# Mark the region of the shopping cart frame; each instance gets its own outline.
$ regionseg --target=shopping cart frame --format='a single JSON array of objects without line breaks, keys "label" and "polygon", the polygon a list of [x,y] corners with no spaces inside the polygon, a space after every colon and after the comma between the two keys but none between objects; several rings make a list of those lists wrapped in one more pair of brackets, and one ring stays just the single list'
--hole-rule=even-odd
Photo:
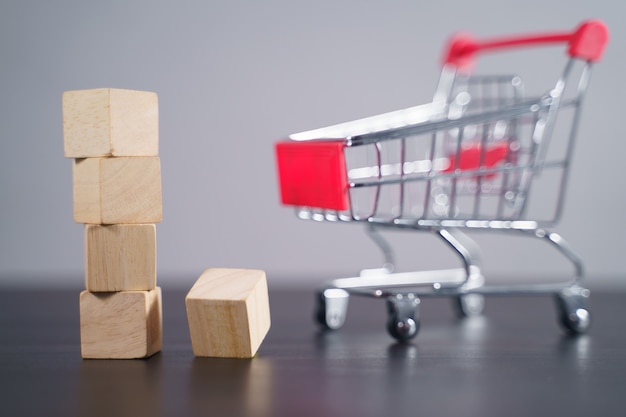
[{"label": "shopping cart frame", "polygon": [[[386,299],[388,309],[388,331],[396,340],[405,341],[415,337],[419,328],[419,306],[421,297],[451,297],[460,316],[470,316],[482,313],[485,295],[547,295],[555,298],[560,325],[571,334],[585,333],[591,324],[588,303],[590,291],[583,286],[584,267],[581,259],[562,236],[551,230],[562,215],[571,159],[574,149],[582,105],[593,64],[600,60],[608,38],[608,30],[602,22],[590,19],[572,31],[478,41],[467,35],[456,36],[448,44],[440,79],[432,103],[356,121],[295,134],[276,145],[282,202],[295,207],[298,218],[319,221],[364,223],[369,235],[382,251],[385,261],[382,268],[362,271],[359,277],[333,279],[319,291],[315,316],[318,323],[329,329],[340,329],[345,323],[350,294]],[[527,99],[519,96],[515,89],[512,99],[503,104],[473,112],[454,111],[455,101],[472,80],[484,81],[470,74],[476,55],[519,47],[556,44],[565,43],[569,57],[564,70],[553,88],[542,97]],[[573,278],[561,283],[501,285],[485,285],[479,245],[462,230],[475,231],[481,230],[528,236],[546,242],[573,265]],[[456,253],[463,263],[460,269],[393,273],[393,249],[379,232],[385,229],[426,231],[434,234]],[[561,174],[556,204],[551,217],[541,220],[526,218],[527,188],[537,174],[549,168],[557,168]],[[508,131],[524,123],[531,124],[532,136],[528,144],[514,146],[533,150],[522,164],[512,159],[513,140],[506,136],[505,146],[493,147],[490,135],[504,119]],[[349,148],[373,146],[377,161],[374,166],[364,168],[373,174],[361,181],[348,178],[345,154]],[[562,157],[553,162],[545,157],[557,116],[562,108],[570,108],[573,112]],[[433,137],[426,169],[419,173],[407,172],[406,137]],[[483,194],[483,181],[497,175],[516,178],[509,186],[505,179],[496,194],[500,201],[497,214],[482,215],[479,206],[488,194]],[[416,215],[405,215],[403,211],[406,185],[410,181],[424,184],[426,191],[423,213]],[[377,216],[382,187],[397,187],[399,191],[399,214],[392,216]],[[374,211],[363,216],[354,211],[353,191],[362,188],[374,188]],[[428,212],[433,181],[443,181],[447,188],[445,213],[436,215]],[[447,169],[436,169],[435,150],[442,132],[456,132],[456,137],[447,140],[455,144],[448,154]],[[381,144],[390,141],[401,142],[401,157],[394,165],[381,161]],[[471,184],[475,207],[466,214],[457,214],[462,184]],[[468,126],[481,126],[483,131],[473,150],[467,148],[464,133]],[[582,65],[573,97],[564,96],[577,64]],[[514,209],[505,215],[502,207],[505,196],[514,195]],[[490,164],[490,147],[497,154],[501,149],[505,156],[498,163]],[[496,82],[511,80],[514,87],[520,82],[518,77],[498,76]],[[332,167],[319,178],[320,167]],[[393,175],[383,175],[384,169],[398,171]],[[486,82],[494,82],[493,78],[485,77]],[[315,153],[314,162],[308,157]]]}]

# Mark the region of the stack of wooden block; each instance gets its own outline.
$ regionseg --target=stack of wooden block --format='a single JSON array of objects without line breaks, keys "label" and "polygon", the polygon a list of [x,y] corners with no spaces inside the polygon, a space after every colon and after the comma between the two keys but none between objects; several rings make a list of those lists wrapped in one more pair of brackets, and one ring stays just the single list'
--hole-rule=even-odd
[{"label": "stack of wooden block", "polygon": [[75,222],[84,224],[85,244],[85,275],[86,289],[80,296],[81,353],[83,358],[101,358],[124,359],[148,357],[161,350],[162,336],[162,315],[161,290],[156,284],[156,224],[162,221],[162,193],[160,160],[158,156],[158,101],[156,93],[116,89],[71,90],[63,94],[64,154],[73,160],[73,209]]}]

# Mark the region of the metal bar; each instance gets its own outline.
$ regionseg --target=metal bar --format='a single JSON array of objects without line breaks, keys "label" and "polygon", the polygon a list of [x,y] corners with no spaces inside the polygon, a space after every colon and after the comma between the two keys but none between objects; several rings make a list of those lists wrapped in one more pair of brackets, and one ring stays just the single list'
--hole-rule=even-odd
[{"label": "metal bar", "polygon": [[561,179],[561,191],[558,198],[554,217],[556,222],[562,215],[567,185],[569,178],[569,169],[575,146],[578,133],[578,128],[580,121],[580,114],[591,74],[591,64],[586,63],[582,71],[579,82],[577,92],[577,97],[574,106],[575,106],[572,124],[570,128],[570,135],[564,161],[564,166],[563,175]]},{"label": "metal bar", "polygon": [[381,145],[379,142],[375,142],[375,146],[377,163],[379,184],[376,188],[374,200],[374,206],[372,212],[368,217],[374,217],[378,211],[378,207],[380,198],[381,188],[382,183],[380,182],[382,178],[382,166]]},{"label": "metal bar", "polygon": [[344,289],[352,289],[356,288],[369,289],[378,289],[394,287],[411,287],[423,285],[432,287],[433,282],[444,284],[443,286],[457,286],[465,282],[466,275],[466,271],[460,267],[456,269],[395,273],[375,275],[369,275],[362,277],[341,278],[330,281],[330,285],[337,288]]},{"label": "metal bar", "polygon": [[432,183],[432,179],[434,172],[434,165],[432,162],[435,158],[437,143],[437,133],[435,132],[431,134],[431,139],[430,152],[429,159],[431,162],[427,175],[426,189],[422,213],[422,217],[427,217],[429,213],[430,209],[429,209],[431,202]]},{"label": "metal bar", "polygon": [[401,142],[401,148],[400,153],[401,151],[400,166],[400,185],[399,212],[397,217],[400,218],[402,217],[404,212],[405,192],[405,186],[406,182],[404,181],[405,175],[405,168],[404,170],[406,159],[406,139],[402,137]]}]

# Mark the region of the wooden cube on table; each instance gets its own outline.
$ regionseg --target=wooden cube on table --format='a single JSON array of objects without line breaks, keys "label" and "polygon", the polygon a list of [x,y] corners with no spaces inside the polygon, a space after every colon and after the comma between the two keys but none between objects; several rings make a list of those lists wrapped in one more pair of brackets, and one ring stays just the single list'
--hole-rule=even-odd
[{"label": "wooden cube on table", "polygon": [[74,160],[73,171],[74,220],[78,223],[103,224],[120,224],[159,223],[162,219],[162,192],[160,159],[156,157],[115,157],[113,158],[87,158]]},{"label": "wooden cube on table", "polygon": [[160,286],[150,291],[128,291],[104,293],[95,293],[87,291],[83,291],[80,296],[81,353],[83,358],[100,359],[131,359],[148,357],[161,350],[162,342],[162,314],[161,291]]},{"label": "wooden cube on table", "polygon": [[270,327],[270,314],[267,284],[264,272],[259,270],[233,269],[206,269],[186,296],[186,305],[193,352],[197,356],[244,358],[250,358],[255,355]]},{"label": "wooden cube on table", "polygon": [[96,89],[68,91],[64,92],[62,100],[64,140],[64,155],[69,158],[82,158],[116,156],[158,156],[158,99],[156,94],[152,92],[106,88]]},{"label": "wooden cube on table", "polygon": [[103,292],[137,290],[153,290],[156,286],[156,226],[152,224],[130,224],[100,225],[86,224],[85,229],[85,273],[86,289],[93,292]]}]

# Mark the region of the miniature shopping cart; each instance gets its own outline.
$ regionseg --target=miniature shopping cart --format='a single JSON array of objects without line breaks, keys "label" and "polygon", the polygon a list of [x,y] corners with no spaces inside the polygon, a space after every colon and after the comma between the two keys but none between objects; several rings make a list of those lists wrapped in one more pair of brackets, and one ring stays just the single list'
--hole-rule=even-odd
[{"label": "miniature shopping cart", "polygon": [[[601,21],[591,20],[582,23],[575,31],[480,41],[466,35],[455,36],[448,45],[438,86],[432,103],[315,130],[295,134],[275,145],[282,203],[296,207],[298,218],[315,221],[363,223],[385,256],[383,268],[363,270],[359,277],[334,279],[319,292],[316,316],[319,323],[330,329],[338,329],[344,324],[350,295],[362,295],[385,299],[388,307],[388,331],[396,339],[404,341],[414,337],[418,331],[420,297],[445,296],[452,298],[461,316],[481,314],[485,295],[551,295],[555,298],[561,326],[571,333],[583,333],[589,328],[588,291],[582,284],[584,272],[581,260],[560,235],[549,230],[558,220],[563,210],[565,190],[583,101],[592,65],[601,58],[608,36],[607,28]],[[483,230],[535,237],[550,244],[573,265],[573,277],[562,283],[542,283],[503,285],[485,285],[478,246],[464,231]],[[565,43],[568,58],[563,71],[556,83],[534,97],[525,93],[527,87],[518,75],[479,76],[471,74],[476,56],[484,53]],[[379,231],[386,228],[428,231],[442,239],[462,260],[462,268],[417,272],[393,272],[393,251]],[[534,191],[543,196],[533,204]],[[543,62],[537,59],[534,66],[541,67]]]}]

